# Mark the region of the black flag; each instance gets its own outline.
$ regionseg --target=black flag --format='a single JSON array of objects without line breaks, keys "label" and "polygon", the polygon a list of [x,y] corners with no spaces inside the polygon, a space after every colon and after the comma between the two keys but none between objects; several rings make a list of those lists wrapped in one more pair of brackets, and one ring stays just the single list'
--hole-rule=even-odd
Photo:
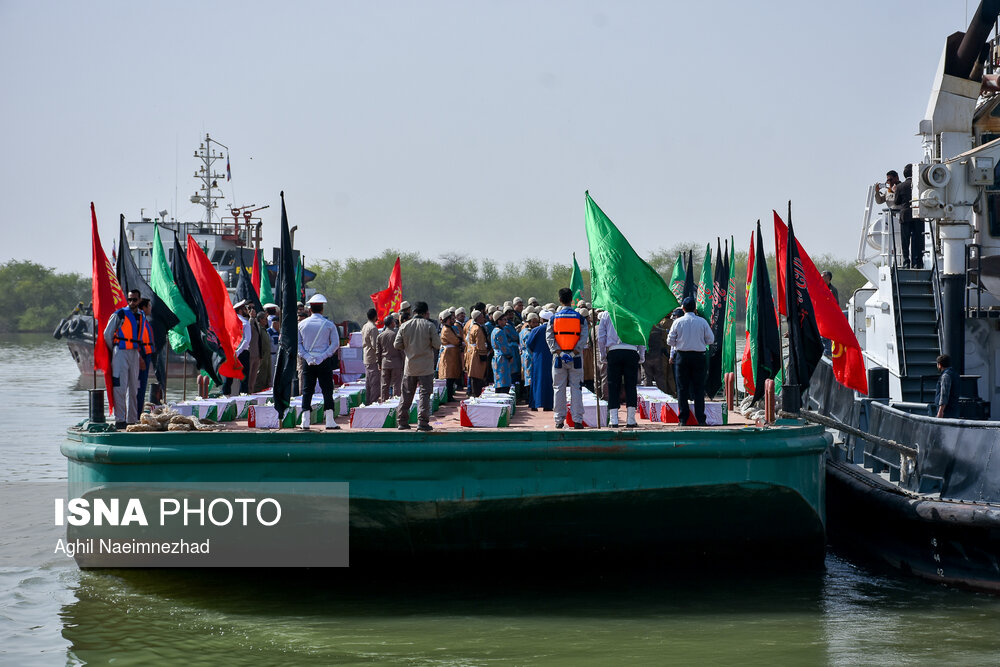
[{"label": "black flag", "polygon": [[729,277],[728,272],[728,257],[724,262],[720,242],[717,237],[717,251],[713,281],[712,301],[713,305],[711,321],[711,327],[716,340],[710,348],[708,372],[705,385],[707,397],[714,397],[722,387],[722,357],[725,321],[726,317],[726,301]]},{"label": "black flag", "polygon": [[808,387],[811,376],[823,354],[823,344],[819,333],[812,302],[808,292],[804,269],[799,256],[790,214],[789,213],[785,265],[785,283],[784,287],[789,339],[789,352],[788,373],[786,384]]},{"label": "black flag", "polygon": [[682,296],[682,300],[688,297],[695,298],[696,296],[696,286],[694,277],[693,258],[693,251],[689,251],[684,286]]},{"label": "black flag", "polygon": [[781,370],[782,364],[780,336],[777,323],[777,316],[773,299],[765,257],[759,219],[757,225],[754,267],[757,307],[757,329],[754,400],[758,400],[763,397],[765,380],[775,378]]},{"label": "black flag", "polygon": [[280,418],[283,417],[290,403],[293,379],[296,373],[298,350],[298,334],[294,254],[291,246],[290,235],[284,198],[282,190],[281,195],[281,217],[280,248],[276,296],[281,310],[281,319],[279,341],[273,381],[273,401]]},{"label": "black flag", "polygon": [[240,270],[235,295],[237,301],[244,300],[248,301],[258,314],[264,311],[264,310],[257,293],[253,286],[251,279],[251,273],[243,263],[242,249],[238,254],[240,262]]},{"label": "black flag", "polygon": [[[136,266],[126,240],[124,215],[120,215],[120,226],[119,251],[117,258],[116,267],[117,279],[125,294],[132,290],[139,290],[141,297],[150,299],[152,311],[150,321],[155,351],[167,351],[167,331],[177,325],[179,321],[175,314],[168,307],[153,291]],[[163,382],[163,378],[158,376],[158,381]]]},{"label": "black flag", "polygon": [[194,358],[197,368],[206,372],[215,384],[222,385],[223,381],[219,375],[218,368],[225,360],[225,354],[220,345],[217,337],[210,327],[207,312],[197,282],[187,261],[186,256],[175,234],[173,245],[173,255],[171,259],[171,270],[176,284],[182,296],[196,317],[196,321],[188,326],[188,333],[191,343],[191,349],[187,351]]}]

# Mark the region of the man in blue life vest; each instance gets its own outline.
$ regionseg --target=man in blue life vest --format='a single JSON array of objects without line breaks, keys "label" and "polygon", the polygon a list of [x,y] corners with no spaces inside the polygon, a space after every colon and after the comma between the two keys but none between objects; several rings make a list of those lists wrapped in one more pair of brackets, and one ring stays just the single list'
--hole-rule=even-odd
[{"label": "man in blue life vest", "polygon": [[121,429],[138,421],[139,407],[137,403],[139,384],[139,372],[144,366],[142,351],[151,347],[150,328],[146,326],[145,314],[138,308],[141,296],[139,290],[130,290],[127,299],[128,306],[118,310],[110,317],[103,333],[105,343],[112,351],[112,379],[116,428]]},{"label": "man in blue life vest", "polygon": [[584,372],[582,354],[588,343],[589,330],[587,322],[572,306],[573,292],[568,287],[558,290],[561,307],[551,318],[546,329],[546,341],[553,356],[552,369],[554,400],[555,424],[556,428],[563,428],[566,411],[566,389],[568,384],[570,391],[571,415],[576,429],[584,429],[583,422],[582,385]]}]

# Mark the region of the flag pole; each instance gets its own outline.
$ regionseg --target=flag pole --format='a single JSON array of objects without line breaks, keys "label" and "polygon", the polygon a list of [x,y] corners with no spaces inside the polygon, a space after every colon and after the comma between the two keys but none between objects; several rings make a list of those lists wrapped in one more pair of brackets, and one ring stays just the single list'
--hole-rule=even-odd
[{"label": "flag pole", "polygon": [[[597,428],[602,428],[600,406],[602,385],[600,379],[600,369],[598,361],[598,352],[596,342],[595,326],[591,325],[589,333],[589,337],[594,359],[595,385],[595,394],[597,398]],[[596,322],[596,318],[593,314],[593,309],[591,309],[590,317]]]}]

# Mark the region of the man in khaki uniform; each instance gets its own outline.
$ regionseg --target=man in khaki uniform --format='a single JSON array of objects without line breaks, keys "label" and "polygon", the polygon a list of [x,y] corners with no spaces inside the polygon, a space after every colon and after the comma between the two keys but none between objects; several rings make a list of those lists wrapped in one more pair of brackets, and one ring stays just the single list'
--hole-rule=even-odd
[{"label": "man in khaki uniform", "polygon": [[404,363],[404,354],[393,346],[398,328],[396,320],[390,315],[383,319],[384,329],[377,337],[376,350],[376,361],[381,373],[381,400],[386,401],[390,396],[390,389],[393,396],[401,396],[402,388],[402,375]]},{"label": "man in khaki uniform", "polygon": [[489,348],[487,344],[487,333],[484,326],[485,320],[484,314],[478,310],[473,310],[466,328],[465,343],[466,347],[465,356],[465,367],[470,380],[470,395],[476,397],[480,396],[485,385],[486,372],[489,365]]},{"label": "man in khaki uniform", "polygon": [[377,315],[376,309],[370,308],[367,312],[368,321],[361,329],[362,338],[363,360],[365,368],[366,390],[366,404],[372,404],[379,400],[381,393],[380,371],[377,361],[376,345],[378,334],[378,328],[376,323]]},{"label": "man in khaki uniform", "polygon": [[413,307],[413,317],[400,326],[394,341],[395,348],[403,351],[405,355],[403,390],[401,403],[397,409],[397,428],[401,430],[409,430],[409,410],[418,385],[421,393],[418,411],[418,431],[430,431],[434,428],[429,424],[431,396],[433,389],[435,351],[440,349],[440,337],[435,326],[428,318],[428,304],[419,300]]},{"label": "man in khaki uniform", "polygon": [[440,313],[441,327],[440,339],[442,352],[439,359],[438,372],[438,378],[447,380],[447,401],[453,400],[455,389],[461,379],[463,371],[462,340],[456,330],[454,314],[447,310]]}]

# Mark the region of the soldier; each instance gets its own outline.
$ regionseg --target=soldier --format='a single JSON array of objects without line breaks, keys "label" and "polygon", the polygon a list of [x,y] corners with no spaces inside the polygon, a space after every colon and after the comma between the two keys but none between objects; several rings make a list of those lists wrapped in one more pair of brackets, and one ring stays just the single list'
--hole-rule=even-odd
[{"label": "soldier", "polygon": [[440,348],[440,337],[434,325],[428,318],[428,304],[420,300],[414,305],[412,318],[400,326],[394,342],[396,349],[402,350],[406,356],[403,373],[404,378],[402,399],[397,409],[397,429],[409,430],[409,411],[416,389],[420,387],[420,401],[418,409],[418,431],[430,431],[434,428],[429,424],[431,395],[433,391],[434,361],[434,352]]},{"label": "soldier", "polygon": [[402,375],[404,363],[404,356],[402,352],[394,347],[394,343],[398,325],[394,317],[389,315],[383,319],[384,329],[377,337],[376,348],[376,361],[381,373],[380,384],[381,401],[386,401],[391,396],[401,396],[402,384]]},{"label": "soldier", "polygon": [[377,360],[376,344],[378,335],[377,318],[377,310],[371,307],[367,312],[367,323],[361,328],[363,355],[363,361],[365,368],[366,390],[366,404],[374,404],[381,396],[380,378],[381,373]]}]

